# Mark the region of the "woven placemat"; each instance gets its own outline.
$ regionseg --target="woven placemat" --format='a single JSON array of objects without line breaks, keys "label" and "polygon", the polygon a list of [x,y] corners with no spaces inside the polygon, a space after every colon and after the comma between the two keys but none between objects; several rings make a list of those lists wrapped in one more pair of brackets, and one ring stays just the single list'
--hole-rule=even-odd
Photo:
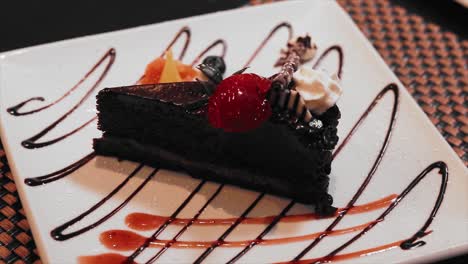
[{"label": "woven placemat", "polygon": [[[468,104],[465,99],[468,94],[468,41],[462,41],[453,33],[442,31],[439,26],[427,22],[419,16],[407,13],[406,9],[393,5],[387,0],[337,0],[351,16],[391,68],[405,85],[429,117],[463,161],[468,165],[468,156],[466,152],[468,144],[468,121],[467,112]],[[0,263],[40,263],[34,243],[8,165],[5,155],[0,143]],[[251,1],[252,4],[272,1]]]},{"label": "woven placemat", "polygon": [[407,13],[405,9],[391,4],[388,0],[365,1],[347,0],[337,0],[348,12],[364,34],[368,37],[380,54],[406,87],[452,147],[467,165],[468,161],[467,147],[468,143],[468,121],[467,112],[468,104],[466,100],[468,93],[468,41],[458,39],[454,33],[442,31],[440,27],[431,23],[427,23],[419,16]]}]

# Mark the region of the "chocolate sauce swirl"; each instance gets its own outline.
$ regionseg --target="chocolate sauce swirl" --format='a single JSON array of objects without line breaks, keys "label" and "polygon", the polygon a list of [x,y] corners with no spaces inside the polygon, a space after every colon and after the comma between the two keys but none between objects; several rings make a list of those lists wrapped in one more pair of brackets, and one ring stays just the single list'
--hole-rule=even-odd
[{"label": "chocolate sauce swirl", "polygon": [[188,26],[184,26],[179,30],[171,41],[166,48],[161,54],[160,57],[163,57],[166,52],[173,47],[176,42],[183,36],[185,36],[185,40],[184,45],[182,49],[178,58],[180,60],[182,60],[183,59],[185,55],[191,40],[191,31],[189,27]]},{"label": "chocolate sauce swirl", "polygon": [[79,80],[77,84],[76,84],[64,94],[54,101],[44,106],[31,110],[24,112],[18,111],[30,102],[35,101],[45,101],[44,97],[33,97],[7,109],[7,112],[15,116],[20,116],[27,115],[39,112],[48,108],[58,103],[68,96],[78,88],[81,86],[84,81],[88,79],[91,74],[95,72],[100,65],[107,59],[109,61],[104,70],[101,74],[97,82],[93,85],[85,96],[85,98],[89,96],[91,92],[95,89],[105,76],[113,63],[116,55],[115,49],[112,48],[108,50],[100,60]]},{"label": "chocolate sauce swirl", "polygon": [[[24,106],[33,101],[45,101],[44,97],[33,97],[7,109],[7,112],[15,116],[29,115],[47,109],[60,102],[80,87],[99,67],[101,65],[107,60],[107,63],[96,81],[88,90],[84,96],[67,112],[51,124],[35,135],[21,142],[22,146],[28,149],[41,148],[54,144],[76,133],[97,119],[97,117],[93,117],[81,125],[66,134],[50,140],[42,142],[37,142],[63,121],[80,106],[86,101],[107,75],[115,60],[116,52],[113,48],[107,51],[104,55],[85,75],[82,79],[60,97],[51,103],[35,109],[24,112],[20,111]],[[179,30],[160,56],[163,56],[166,51],[173,47],[174,44],[183,36],[185,36],[185,41],[179,56],[180,61],[184,57],[191,39],[191,32],[188,27],[184,27]],[[212,49],[219,45],[223,46],[222,47],[221,57],[224,57],[227,49],[227,45],[224,40],[218,39],[211,44],[205,49],[194,59],[193,63],[195,63],[203,56]],[[144,77],[142,76],[140,80]]]},{"label": "chocolate sauce swirl", "polygon": [[178,215],[188,204],[192,199],[201,189],[205,184],[207,182],[203,179],[192,192],[179,206],[174,212],[153,234],[150,238],[146,239],[146,241],[128,257],[126,263],[132,263],[134,259],[144,251],[156,237],[160,235],[175,219]]},{"label": "chocolate sauce swirl", "polygon": [[205,203],[202,207],[194,216],[191,220],[184,225],[182,229],[180,229],[178,233],[168,242],[164,244],[164,245],[152,258],[147,261],[147,263],[152,263],[158,259],[164,252],[177,242],[177,239],[194,223],[205,210],[208,206],[219,194],[225,185],[221,184]]},{"label": "chocolate sauce swirl", "polygon": [[192,263],[197,264],[199,264],[211,254],[213,250],[220,246],[225,240],[229,234],[231,234],[235,229],[239,225],[244,221],[249,214],[257,205],[263,198],[266,194],[264,193],[260,193],[257,197],[241,215],[219,238],[208,248]]},{"label": "chocolate sauce swirl", "polygon": [[[106,76],[115,60],[116,53],[113,48],[107,51],[104,55],[91,69],[77,84],[61,97],[52,103],[44,107],[27,112],[25,112],[31,114],[43,110],[59,102],[75,90],[93,73],[97,70],[99,66],[107,60],[107,64],[105,65],[104,69],[92,86],[88,90],[84,96],[69,110],[55,121],[51,124],[35,135],[21,142],[23,147],[30,149],[39,148],[53,144],[62,140],[77,132],[95,120],[97,120],[95,116],[80,126],[61,136],[51,140],[37,143],[37,141],[43,137],[63,121],[81,105],[86,101]],[[26,101],[14,107],[16,112],[27,102],[32,100],[30,99]]]},{"label": "chocolate sauce swirl", "polygon": [[58,180],[67,176],[80,168],[92,160],[96,155],[93,151],[91,153],[87,155],[79,160],[69,165],[64,168],[51,173],[47,174],[43,176],[34,177],[30,178],[25,178],[24,183],[30,186],[36,186],[46,184]]},{"label": "chocolate sauce swirl", "polygon": [[68,233],[62,233],[67,229],[82,220],[90,214],[98,209],[110,199],[126,185],[143,167],[145,165],[140,164],[132,173],[128,175],[126,179],[122,182],[106,196],[101,200],[83,213],[61,225],[53,229],[50,233],[55,240],[62,241],[75,237],[88,231],[98,226],[114,215],[130,202],[134,196],[138,194],[143,187],[150,181],[159,169],[155,168],[135,190],[118,206],[109,213],[95,222],[89,225],[83,227],[75,231]]},{"label": "chocolate sauce swirl", "polygon": [[249,59],[248,59],[243,68],[244,68],[248,67],[251,63],[257,56],[264,47],[273,36],[282,28],[286,28],[288,31],[288,40],[292,38],[293,36],[293,29],[290,23],[286,22],[282,22],[273,28],[270,32],[261,43],[254,52]]},{"label": "chocolate sauce swirl", "polygon": [[209,51],[217,46],[221,46],[222,48],[221,54],[220,57],[224,58],[227,51],[227,44],[223,39],[219,39],[217,40],[216,40],[202,51],[196,58],[192,61],[191,66],[193,66],[199,62],[202,57],[208,53],[208,51]]},{"label": "chocolate sauce swirl", "polygon": [[[19,112],[19,111],[22,107],[30,102],[35,101],[41,101],[41,102],[45,101],[45,97],[33,97],[22,102],[14,106],[7,108],[7,112],[12,115],[17,116],[27,115],[35,113],[43,110],[57,103],[63,99],[67,94],[66,94],[61,97],[55,101],[45,106],[32,110],[24,112]],[[71,93],[71,91],[68,92]]]},{"label": "chocolate sauce swirl", "polygon": [[343,52],[342,48],[338,45],[334,45],[328,48],[322,53],[313,66],[314,69],[317,69],[325,58],[330,55],[328,54],[332,52],[335,51],[338,55],[338,69],[336,73],[339,78],[343,77],[342,76],[343,63],[344,59]]},{"label": "chocolate sauce swirl", "polygon": [[[434,206],[429,216],[422,227],[414,234],[409,238],[400,243],[400,248],[406,250],[425,245],[424,241],[418,240],[428,234],[427,230],[435,217],[442,203],[446,189],[448,178],[448,166],[443,162],[439,161],[430,165],[421,172],[403,191],[390,205],[382,214],[373,221],[372,221],[360,232],[324,257],[313,261],[313,263],[322,263],[331,261],[333,257],[366,234],[370,230],[385,219],[385,218],[418,184],[423,179],[433,170],[438,169],[441,176],[441,183],[438,195]],[[293,259],[292,263],[299,260],[313,248],[309,246]],[[327,229],[327,234],[333,230],[328,228]]]}]

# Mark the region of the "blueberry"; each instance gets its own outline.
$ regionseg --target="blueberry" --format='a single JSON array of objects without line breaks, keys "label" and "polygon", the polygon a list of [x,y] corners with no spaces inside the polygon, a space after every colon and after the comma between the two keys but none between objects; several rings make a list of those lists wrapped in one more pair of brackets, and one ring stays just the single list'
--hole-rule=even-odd
[{"label": "blueberry", "polygon": [[222,57],[218,56],[208,56],[203,60],[202,64],[204,64],[210,66],[214,69],[218,70],[221,74],[221,75],[225,73],[226,69],[226,66],[224,61]]},{"label": "blueberry", "polygon": [[223,58],[218,56],[209,56],[205,58],[201,64],[196,67],[210,80],[216,84],[218,84],[223,80],[222,76],[225,72],[226,68]]}]

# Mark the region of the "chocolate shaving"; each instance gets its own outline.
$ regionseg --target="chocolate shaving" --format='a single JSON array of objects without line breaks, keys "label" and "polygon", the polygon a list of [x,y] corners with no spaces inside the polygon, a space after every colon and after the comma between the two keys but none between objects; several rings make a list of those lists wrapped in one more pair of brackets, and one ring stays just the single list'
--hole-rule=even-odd
[{"label": "chocolate shaving", "polygon": [[[287,47],[287,51],[282,51],[283,57],[277,62],[282,62],[281,70],[276,74],[269,78],[272,82],[269,94],[269,99],[271,104],[282,109],[287,108],[298,116],[302,120],[308,122],[314,117],[307,108],[303,98],[295,91],[290,91],[294,72],[295,72],[302,63],[312,58],[306,56],[306,53],[312,49],[310,36],[306,35],[305,37],[298,37],[295,42],[289,41]],[[288,103],[282,99],[286,97],[290,99]]]},{"label": "chocolate shaving", "polygon": [[308,34],[304,37],[297,37],[296,41],[292,41],[288,42],[287,46],[287,50],[283,50],[281,58],[277,62],[274,66],[282,65],[280,72],[272,79],[272,88],[277,90],[280,89],[287,89],[290,82],[291,82],[293,73],[297,70],[300,64],[305,62],[308,58],[305,56],[308,50],[312,49],[311,37]]},{"label": "chocolate shaving", "polygon": [[272,83],[272,89],[275,90],[287,89],[287,88],[289,84],[292,80],[293,74],[298,68],[300,64],[300,59],[299,55],[295,52],[291,52],[288,56],[285,63],[283,64],[279,73],[273,78]]},{"label": "chocolate shaving", "polygon": [[277,67],[282,66],[286,61],[291,52],[297,52],[300,57],[301,63],[303,63],[309,60],[310,58],[305,57],[306,52],[311,49],[315,51],[316,47],[315,43],[312,43],[311,38],[308,34],[304,37],[297,37],[295,41],[291,40],[287,43],[287,45],[286,49],[282,49],[280,52],[280,57],[277,61],[274,66]]}]

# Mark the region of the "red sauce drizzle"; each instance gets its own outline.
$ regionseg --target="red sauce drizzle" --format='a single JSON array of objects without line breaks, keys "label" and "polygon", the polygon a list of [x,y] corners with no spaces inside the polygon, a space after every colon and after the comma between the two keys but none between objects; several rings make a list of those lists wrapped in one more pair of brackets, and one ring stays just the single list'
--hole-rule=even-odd
[{"label": "red sauce drizzle", "polygon": [[[149,238],[138,234],[134,232],[125,230],[109,230],[100,234],[100,242],[106,247],[113,250],[124,251],[135,250]],[[207,248],[211,247],[213,243],[217,243],[217,241],[178,241],[155,239],[150,242],[149,247],[164,248],[170,243],[172,248]],[[306,235],[273,239],[262,239],[255,241],[261,245],[273,245],[305,241],[319,237],[324,232],[317,232]],[[346,228],[334,230],[327,235],[333,236],[345,234],[362,230],[371,223],[363,224]],[[245,247],[255,240],[243,240],[241,241],[222,241],[219,246],[224,247]]]},{"label": "red sauce drizzle", "polygon": [[[363,257],[397,248],[405,240],[401,240],[395,242],[363,250],[338,255],[328,258],[322,258],[306,259],[295,262],[298,264],[319,263],[327,263],[331,262],[347,260],[359,257]],[[81,264],[105,264],[126,263],[137,264],[133,261],[127,262],[127,257],[123,255],[115,253],[108,253],[92,256],[83,256],[78,258],[78,262]],[[287,261],[285,262],[278,262],[274,264],[287,264],[292,262]]]},{"label": "red sauce drizzle", "polygon": [[[132,213],[127,216],[125,220],[128,227],[135,230],[140,230],[142,231],[155,229],[159,227],[169,219],[169,217],[143,213]],[[363,213],[387,207],[398,196],[395,194],[390,195],[372,202],[352,207],[347,214],[356,214]],[[192,223],[195,225],[231,225],[235,223],[238,218],[220,218],[202,219],[198,218]],[[312,213],[307,214],[293,215],[288,215],[281,219],[281,222],[299,222],[324,218]],[[264,217],[247,217],[241,222],[244,224],[270,224],[276,216],[266,216]],[[173,220],[172,224],[179,225],[185,225],[191,221],[191,218],[177,218]],[[341,208],[332,216],[327,218],[332,218],[338,216],[346,208]]]},{"label": "red sauce drizzle", "polygon": [[127,262],[127,257],[119,254],[113,253],[105,253],[107,254],[103,254],[91,256],[80,256],[78,259],[78,263],[83,264],[114,264],[121,263],[132,264],[136,264],[136,262]]}]

